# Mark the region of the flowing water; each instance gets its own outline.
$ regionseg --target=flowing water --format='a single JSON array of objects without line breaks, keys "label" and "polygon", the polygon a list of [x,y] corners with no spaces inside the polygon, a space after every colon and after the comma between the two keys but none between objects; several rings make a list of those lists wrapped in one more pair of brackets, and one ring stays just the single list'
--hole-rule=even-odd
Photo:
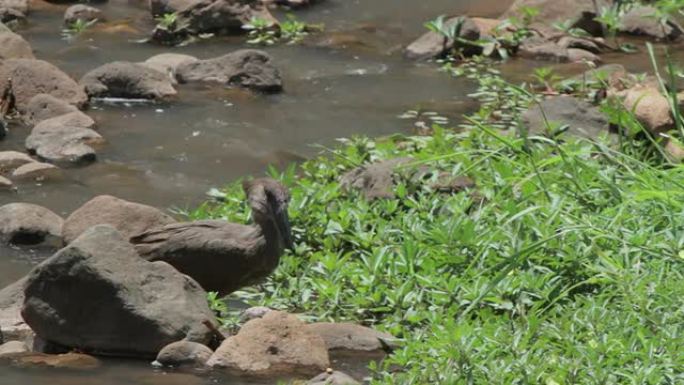
[{"label": "flowing water", "polygon": [[[403,59],[400,49],[425,30],[422,24],[440,14],[464,14],[496,17],[510,4],[508,0],[325,0],[307,10],[297,11],[298,18],[313,23],[324,23],[327,33],[302,45],[285,45],[266,48],[283,73],[285,92],[279,95],[253,95],[248,92],[209,87],[178,86],[178,99],[168,104],[96,104],[88,112],[98,123],[98,130],[108,142],[98,152],[98,161],[92,165],[66,169],[63,180],[41,184],[20,184],[17,193],[0,192],[0,204],[20,201],[40,204],[64,216],[98,194],[108,194],[162,208],[195,206],[202,200],[207,190],[243,176],[263,174],[268,164],[283,165],[309,157],[320,151],[311,144],[333,145],[336,138],[360,134],[376,136],[413,130],[413,122],[396,118],[404,111],[418,107],[438,112],[455,122],[462,113],[473,110],[476,105],[465,96],[475,88],[468,80],[451,78],[436,70],[435,64],[416,64]],[[216,38],[172,50],[135,41],[145,37],[154,25],[142,0],[111,0],[100,7],[109,21],[70,41],[61,38],[63,6],[43,6],[31,13],[28,23],[17,31],[32,44],[37,57],[53,63],[77,79],[91,69],[113,60],[142,61],[155,54],[172,51],[207,59],[244,47],[244,38]],[[240,381],[166,373],[152,370],[146,363],[109,362],[96,373],[86,374],[19,370],[0,367],[0,385],[53,384],[75,385],[86,384],[240,384]],[[0,288],[23,276],[37,262],[49,255],[52,250],[0,247]],[[23,150],[23,143],[30,130],[26,127],[15,127],[0,145],[0,150]],[[540,63],[516,60],[502,67],[507,74],[528,78],[531,67]],[[625,64],[632,70],[648,69],[648,61],[642,56]],[[578,72],[576,67],[567,66],[563,70]],[[617,56],[607,61],[624,61]]]}]

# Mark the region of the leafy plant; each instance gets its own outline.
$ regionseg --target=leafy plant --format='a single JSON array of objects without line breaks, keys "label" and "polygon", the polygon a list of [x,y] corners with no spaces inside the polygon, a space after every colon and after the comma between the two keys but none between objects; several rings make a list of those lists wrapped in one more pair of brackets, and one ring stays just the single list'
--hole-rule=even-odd
[{"label": "leafy plant", "polygon": [[64,39],[70,39],[82,34],[99,20],[95,19],[88,21],[83,19],[77,19],[68,25],[62,32]]},{"label": "leafy plant", "polygon": [[253,17],[248,24],[243,25],[243,28],[249,31],[248,34],[249,39],[246,43],[257,45],[273,45],[277,40],[277,33],[273,23],[268,20],[256,17]]},{"label": "leafy plant", "polygon": [[170,30],[176,29],[177,21],[178,23],[178,14],[174,12],[172,13],[166,13],[156,19],[158,23],[158,26],[165,29]]}]

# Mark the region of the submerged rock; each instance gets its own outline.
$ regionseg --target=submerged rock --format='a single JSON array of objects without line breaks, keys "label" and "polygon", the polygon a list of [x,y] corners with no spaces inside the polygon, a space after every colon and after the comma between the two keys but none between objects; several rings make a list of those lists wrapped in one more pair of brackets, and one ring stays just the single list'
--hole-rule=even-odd
[{"label": "submerged rock", "polygon": [[329,352],[351,354],[360,353],[384,355],[386,351],[384,347],[395,339],[392,335],[374,330],[370,328],[350,323],[332,323],[323,322],[310,324],[306,326],[307,330],[322,337]]},{"label": "submerged rock", "polygon": [[173,367],[203,367],[209,359],[213,353],[213,351],[205,345],[199,343],[187,341],[177,341],[166,346],[158,353],[156,360],[161,365]]},{"label": "submerged rock", "polygon": [[[459,44],[457,41],[451,40],[436,32],[429,31],[410,44],[405,50],[405,54],[408,58],[416,60],[432,59],[441,56]],[[447,28],[462,23],[460,29],[459,37],[466,40],[475,41],[480,38],[480,29],[478,25],[473,22],[470,18],[464,17],[456,17],[448,19],[445,23]]]},{"label": "submerged rock", "polygon": [[29,124],[36,124],[40,121],[64,115],[70,113],[80,111],[75,106],[63,100],[48,94],[39,94],[29,99],[24,116],[24,120]]},{"label": "submerged rock", "polygon": [[[599,109],[589,103],[571,96],[562,95],[545,99],[540,103],[541,107],[535,104],[522,114],[522,122],[530,134],[554,136],[555,132],[548,132],[549,129],[553,131],[558,130],[560,126],[567,125],[568,127],[567,133],[577,136],[593,139],[598,138],[601,134],[609,132],[609,123],[606,117],[601,113]],[[546,126],[547,120],[550,126]]]},{"label": "submerged rock", "polygon": [[89,23],[96,21],[96,20],[103,21],[104,17],[101,10],[97,8],[83,4],[76,4],[71,6],[65,11],[64,18],[64,24],[68,26],[79,21]]},{"label": "submerged rock", "polygon": [[46,241],[60,241],[62,231],[63,219],[53,212],[46,208],[32,204],[26,203],[11,203],[0,207],[0,238],[4,243],[19,244],[26,244],[30,245],[42,243]]},{"label": "submerged rock", "polygon": [[66,219],[63,228],[63,235],[65,243],[69,243],[73,241],[85,231],[93,226],[106,224],[115,228],[126,239],[154,228],[173,223],[176,220],[153,207],[131,202],[111,196],[101,195],[92,199],[76,210]]},{"label": "submerged rock", "polygon": [[201,82],[219,83],[224,85],[241,87],[263,92],[281,92],[283,87],[280,72],[274,65],[270,56],[263,51],[250,49],[242,49],[217,58],[184,63],[177,67],[177,77],[180,83]]},{"label": "submerged rock", "polygon": [[622,17],[620,25],[620,32],[632,35],[644,36],[653,38],[659,40],[674,40],[680,38],[684,33],[682,26],[672,19],[662,23],[657,17],[657,9],[652,6],[640,6],[631,7]]},{"label": "submerged rock", "polygon": [[40,353],[30,353],[12,355],[8,357],[12,366],[23,368],[50,368],[76,370],[90,370],[95,369],[101,366],[101,362],[96,358],[87,354],[74,353],[56,354],[56,355]]},{"label": "submerged rock", "polygon": [[329,370],[313,378],[306,383],[306,385],[362,385],[358,381],[346,374],[342,372]]},{"label": "submerged rock", "polygon": [[0,174],[9,174],[19,167],[28,163],[35,162],[31,157],[24,153],[19,152],[15,151],[0,151]]},{"label": "submerged rock", "polygon": [[23,59],[9,59],[0,62],[0,90],[5,89],[7,85],[8,79],[12,79],[13,92],[16,99],[16,108],[23,113],[27,110],[29,101],[38,94],[48,94],[75,106],[84,106],[88,99],[82,87],[58,68],[43,60]]},{"label": "submerged rock", "polygon": [[47,180],[54,180],[62,177],[62,170],[59,168],[51,164],[39,162],[32,162],[21,166],[14,170],[11,175],[12,179],[19,181],[37,181],[41,182]]},{"label": "submerged rock", "polygon": [[168,77],[160,72],[139,64],[128,62],[119,61],[103,65],[89,72],[81,78],[80,83],[90,97],[106,97],[140,99],[165,99],[176,95],[177,93]]},{"label": "submerged rock", "polygon": [[102,144],[104,140],[98,133],[87,127],[95,123],[91,118],[79,111],[41,121],[33,129],[25,143],[27,150],[41,159],[53,163],[87,163],[96,160],[94,145]]},{"label": "submerged rock", "polygon": [[201,343],[208,343],[212,332],[202,323],[206,321],[215,323],[214,315],[207,305],[206,294],[195,281],[178,272],[166,263],[145,261],[139,257],[131,245],[111,226],[101,225],[89,229],[69,245],[35,268],[29,275],[25,291],[25,301],[21,314],[37,335],[47,341],[70,347],[102,354],[136,357],[155,357],[163,347],[175,341],[184,339]]},{"label": "submerged rock", "polygon": [[222,370],[234,375],[242,376],[268,378],[287,377],[309,377],[324,371],[330,364],[324,340],[319,336],[308,331],[303,322],[293,315],[277,311],[270,311],[262,318],[255,319],[246,323],[236,335],[226,339],[212,356],[207,363],[210,367]]}]

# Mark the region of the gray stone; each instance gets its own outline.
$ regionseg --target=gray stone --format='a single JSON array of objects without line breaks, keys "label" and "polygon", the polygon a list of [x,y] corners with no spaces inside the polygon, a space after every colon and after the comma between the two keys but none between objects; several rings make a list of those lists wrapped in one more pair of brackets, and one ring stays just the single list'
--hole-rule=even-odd
[{"label": "gray stone", "polygon": [[13,172],[17,168],[25,164],[30,163],[35,161],[29,156],[27,154],[15,151],[0,151],[0,174],[7,174]]},{"label": "gray stone", "polygon": [[61,169],[51,164],[39,162],[32,162],[23,165],[14,170],[11,176],[13,180],[20,181],[33,181],[42,182],[48,180],[56,180],[61,178],[63,174]]},{"label": "gray stone", "polygon": [[213,351],[205,345],[199,343],[187,341],[177,341],[166,346],[161,350],[157,356],[156,361],[162,365],[173,367],[203,367],[209,359],[213,353]]},{"label": "gray stone", "polygon": [[[563,95],[545,99],[541,103],[541,107],[535,104],[522,115],[522,123],[526,127],[530,134],[552,135],[553,133],[547,132],[549,128],[553,130],[559,129],[561,125],[569,125],[568,133],[576,136],[594,139],[607,132],[609,128],[609,123],[606,117],[600,112],[598,108],[589,103],[571,96]],[[547,127],[547,121],[551,127]]]},{"label": "gray stone", "polygon": [[176,82],[176,76],[177,68],[181,65],[187,63],[195,62],[199,60],[193,56],[173,53],[162,53],[149,58],[140,64],[160,72],[168,76],[175,85]]},{"label": "gray stone", "polygon": [[527,7],[539,10],[541,12],[533,19],[533,27],[544,30],[549,30],[554,23],[559,22],[569,22],[572,27],[582,29],[595,36],[602,36],[603,30],[600,23],[595,20],[597,16],[597,12],[596,5],[599,11],[610,4],[610,0],[515,0],[506,12],[501,16],[501,20],[513,17],[522,18],[524,14],[523,9]]},{"label": "gray stone", "polygon": [[6,177],[0,176],[0,190],[9,190],[14,188],[14,185],[11,180],[7,179]]},{"label": "gray stone", "polygon": [[519,57],[535,60],[539,60],[561,62],[566,62],[570,61],[570,54],[568,49],[560,45],[554,41],[543,39],[545,38],[535,36],[525,39],[520,45],[517,53]]},{"label": "gray stone", "polygon": [[164,225],[175,223],[174,219],[153,207],[131,202],[108,195],[103,195],[95,197],[73,212],[65,221],[63,228],[63,235],[65,243],[70,243],[88,229],[97,225],[107,224],[118,230],[126,240],[133,236]]},{"label": "gray stone", "polygon": [[[458,42],[447,38],[436,32],[430,31],[425,33],[406,48],[405,54],[409,59],[420,60],[430,59],[439,57],[459,44]],[[462,23],[460,30],[459,37],[466,40],[475,41],[480,38],[480,29],[478,25],[473,22],[470,18],[464,17],[455,17],[444,21],[447,28],[455,25],[460,22]]]},{"label": "gray stone", "polygon": [[29,124],[35,125],[40,121],[79,111],[79,109],[63,100],[48,94],[39,94],[30,99],[27,105],[24,120]]},{"label": "gray stone", "polygon": [[657,10],[651,6],[635,6],[628,10],[623,16],[620,25],[620,32],[632,35],[651,37],[657,40],[674,40],[680,37],[684,34],[682,27],[673,18],[662,24],[656,16]]},{"label": "gray stone", "polygon": [[[182,7],[176,10],[182,23],[187,24],[189,29],[195,33],[244,34],[245,30],[243,27],[248,24],[255,18],[267,21],[274,25],[278,25],[278,20],[270,13],[266,6],[259,1],[249,0],[175,0],[168,1],[164,0],[151,0],[151,3],[167,4],[180,3]],[[170,10],[168,6],[164,6],[167,12]],[[153,13],[157,7],[152,5]]]},{"label": "gray stone", "polygon": [[0,34],[0,60],[9,59],[35,59],[33,51],[29,43],[19,35],[10,31],[2,31]]},{"label": "gray stone", "polygon": [[21,308],[24,301],[24,289],[27,278],[23,278],[0,290],[0,332],[4,337],[5,341],[24,341],[28,346],[32,346],[34,337],[34,333],[24,321],[20,313]]},{"label": "gray stone", "polygon": [[103,21],[104,17],[101,11],[94,7],[82,4],[76,4],[71,6],[65,11],[64,18],[64,24],[68,26],[80,20],[80,21],[88,23],[96,21]]},{"label": "gray stone", "polygon": [[24,342],[20,341],[10,341],[0,345],[0,357],[12,356],[29,352],[30,350]]},{"label": "gray stone", "polygon": [[257,306],[255,307],[251,307],[245,310],[241,313],[240,318],[241,322],[247,322],[251,320],[261,318],[269,312],[273,310],[269,308],[264,306]]},{"label": "gray stone", "polygon": [[166,99],[177,94],[168,76],[160,72],[139,64],[128,62],[119,61],[103,65],[89,72],[81,78],[80,83],[90,97],[105,98],[103,97],[142,99]]},{"label": "gray stone", "polygon": [[25,143],[27,150],[32,154],[48,162],[60,164],[73,163],[87,163],[96,160],[96,150],[92,147],[104,143],[104,139],[99,134],[88,127],[94,125],[94,120],[79,111],[41,121],[32,130]]},{"label": "gray stone", "polygon": [[32,204],[26,203],[10,203],[0,207],[0,238],[4,243],[19,244],[37,244],[49,241],[61,241],[61,236],[63,220],[58,215],[46,208]]},{"label": "gray stone", "polygon": [[24,305],[21,314],[28,325],[43,339],[68,347],[105,354],[132,357],[155,357],[164,346],[181,339],[208,344],[212,332],[202,323],[207,322],[216,323],[214,315],[207,305],[206,294],[195,281],[179,273],[168,264],[160,262],[148,262],[140,258],[130,244],[111,226],[102,225],[91,228],[69,245],[41,264],[30,273],[26,284]]},{"label": "gray stone", "polygon": [[283,87],[280,72],[274,65],[270,56],[261,50],[242,49],[220,57],[181,64],[177,69],[177,80],[182,83],[201,82],[217,83],[229,86],[236,86],[263,92],[281,92]]},{"label": "gray stone", "polygon": [[325,342],[329,352],[354,353],[368,353],[385,355],[383,341],[387,344],[394,340],[394,336],[366,327],[350,323],[330,323],[322,322],[307,325],[306,328],[310,332],[321,336]]}]

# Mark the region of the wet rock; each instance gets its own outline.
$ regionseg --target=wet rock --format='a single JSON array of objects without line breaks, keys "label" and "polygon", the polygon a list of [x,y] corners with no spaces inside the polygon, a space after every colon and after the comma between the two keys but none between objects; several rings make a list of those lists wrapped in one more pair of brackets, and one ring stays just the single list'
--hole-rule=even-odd
[{"label": "wet rock", "polygon": [[64,17],[64,24],[68,26],[79,21],[88,23],[93,22],[97,20],[101,21],[105,19],[101,11],[97,8],[90,6],[82,4],[71,5],[65,12]]},{"label": "wet rock", "polygon": [[126,201],[112,196],[102,195],[92,199],[71,214],[65,221],[63,228],[63,235],[65,243],[70,243],[88,229],[96,225],[108,224],[118,230],[125,239],[152,229],[175,222],[174,219],[153,207]]},{"label": "wet rock", "polygon": [[274,65],[270,56],[261,50],[244,49],[216,58],[181,64],[177,69],[177,77],[180,83],[202,82],[218,83],[229,86],[236,86],[263,92],[282,92],[282,79],[279,71]]},{"label": "wet rock", "polygon": [[43,339],[65,346],[106,354],[136,357],[155,357],[163,347],[175,341],[184,339],[201,343],[208,343],[212,334],[203,322],[216,322],[206,300],[206,294],[195,281],[178,272],[166,263],[145,261],[139,257],[132,246],[112,226],[100,225],[89,229],[69,245],[35,268],[29,275],[25,291],[25,300],[21,314],[28,325]]},{"label": "wet rock", "polygon": [[593,41],[589,39],[583,38],[579,38],[571,36],[564,36],[558,40],[558,45],[564,48],[569,49],[575,48],[576,49],[581,49],[598,55],[601,51],[600,47]]},{"label": "wet rock", "polygon": [[38,94],[30,99],[27,105],[24,120],[29,124],[36,124],[40,121],[79,111],[76,107],[63,100],[48,94]]},{"label": "wet rock", "polygon": [[[545,99],[540,103],[541,107],[535,104],[522,115],[522,122],[530,134],[541,135],[548,135],[553,136],[558,129],[565,125],[569,126],[567,133],[577,136],[593,139],[597,138],[602,134],[608,132],[609,127],[609,123],[606,117],[600,112],[598,108],[589,103],[571,96],[563,95]],[[546,124],[547,120],[550,126],[547,128]],[[554,132],[548,132],[550,130]]]},{"label": "wet rock", "polygon": [[[270,12],[266,6],[257,0],[186,0],[186,6],[178,10],[178,14],[183,23],[187,24],[189,30],[195,33],[244,34],[245,32],[244,26],[248,24],[255,18],[265,20],[273,25],[278,25],[278,21]],[[153,2],[164,2],[164,0],[150,0]]]},{"label": "wet rock", "polygon": [[[0,33],[0,60],[9,59],[35,59],[33,51],[29,43],[19,35],[9,30],[2,30]],[[4,8],[0,8],[0,16],[3,9]]]},{"label": "wet rock", "polygon": [[[421,60],[436,58],[443,55],[448,51],[454,48],[457,42],[446,38],[437,32],[429,31],[424,34],[408,46],[405,51],[405,55],[410,59]],[[480,37],[480,29],[478,25],[473,22],[470,18],[458,17],[453,17],[444,22],[447,27],[461,23],[459,37],[466,40],[478,40]]]},{"label": "wet rock", "polygon": [[635,6],[628,10],[623,16],[620,25],[620,32],[632,35],[644,36],[660,40],[674,40],[681,37],[684,33],[683,27],[673,20],[663,23],[656,17],[657,11],[653,6]]},{"label": "wet rock", "polygon": [[0,174],[8,174],[12,172],[17,168],[25,164],[30,163],[35,161],[29,156],[27,154],[15,151],[0,151]]},{"label": "wet rock", "polygon": [[362,385],[358,381],[346,374],[342,372],[329,370],[313,378],[306,383],[306,385]]},{"label": "wet rock", "polygon": [[58,215],[46,208],[32,204],[26,203],[10,203],[0,207],[0,238],[5,243],[30,245],[42,243],[49,240],[61,240],[63,220]]},{"label": "wet rock", "polygon": [[383,342],[388,343],[395,339],[392,335],[374,330],[370,328],[350,323],[326,323],[322,322],[310,324],[306,326],[307,330],[322,337],[329,352],[350,353],[365,353],[385,355]]},{"label": "wet rock", "polygon": [[623,92],[624,97],[623,106],[629,111],[633,111],[637,119],[644,127],[647,130],[654,135],[665,132],[674,127],[674,120],[671,114],[671,109],[669,100],[661,94],[657,86],[648,84],[646,85],[639,85]]},{"label": "wet rock", "polygon": [[0,22],[5,23],[15,23],[24,22],[26,18],[26,14],[15,9],[9,8],[0,8]]},{"label": "wet rock", "polygon": [[533,27],[544,30],[550,29],[553,24],[557,22],[570,22],[571,27],[582,29],[595,36],[600,36],[603,32],[601,24],[594,19],[598,16],[596,6],[598,6],[598,10],[610,5],[608,0],[516,0],[500,18],[505,19],[513,17],[522,18],[524,14],[523,9],[527,7],[537,9],[541,12],[534,18]]},{"label": "wet rock", "polygon": [[86,92],[91,97],[108,97],[142,99],[165,99],[176,95],[176,91],[167,76],[155,70],[139,64],[120,61],[106,64],[87,73],[80,81]]},{"label": "wet rock", "polygon": [[21,166],[14,170],[11,176],[13,180],[20,181],[33,181],[42,182],[48,180],[54,180],[62,178],[62,170],[59,168],[51,164],[39,162],[32,162]]},{"label": "wet rock", "polygon": [[173,53],[164,53],[153,56],[140,64],[158,71],[168,76],[175,85],[176,82],[176,76],[177,68],[182,64],[195,62],[199,60],[193,56]]},{"label": "wet rock", "polygon": [[24,15],[25,15],[29,12],[28,0],[0,0],[0,9],[5,10]]},{"label": "wet rock", "polygon": [[6,177],[0,176],[0,190],[9,190],[14,188],[14,185],[11,180],[7,179]]},{"label": "wet rock", "polygon": [[212,356],[207,364],[216,369],[221,369],[231,374],[241,376],[269,378],[280,377],[310,377],[325,370],[330,364],[324,341],[321,337],[308,331],[303,322],[293,315],[277,311],[270,311],[264,317],[247,322],[236,335],[226,339]]},{"label": "wet rock", "polygon": [[101,362],[97,358],[85,354],[75,353],[68,353],[55,355],[40,353],[28,353],[24,354],[14,355],[10,357],[10,365],[21,368],[51,368],[75,370],[91,370],[96,369],[101,366]]},{"label": "wet rock", "polygon": [[254,319],[262,318],[269,312],[273,310],[269,308],[264,306],[257,306],[255,307],[251,307],[245,310],[241,313],[240,318],[241,322],[247,322]]},{"label": "wet rock", "polygon": [[87,96],[80,85],[59,69],[46,61],[29,59],[10,59],[0,62],[0,89],[6,89],[8,79],[12,79],[13,90],[16,100],[16,107],[21,113],[25,112],[29,101],[38,94],[46,93],[66,102],[80,107],[85,105],[87,101]]},{"label": "wet rock", "polygon": [[524,40],[519,47],[518,52],[518,56],[534,60],[552,61],[561,62],[566,62],[570,61],[570,55],[567,48],[564,48],[554,41],[548,40],[538,36],[534,36]]},{"label": "wet rock", "polygon": [[493,36],[501,25],[503,21],[496,19],[485,18],[479,17],[473,17],[469,19],[478,27],[480,37],[485,36]]},{"label": "wet rock", "polygon": [[584,49],[572,48],[567,49],[568,57],[569,62],[583,62],[600,63],[601,61],[600,57],[593,53]]},{"label": "wet rock", "polygon": [[407,157],[402,157],[378,162],[356,168],[342,175],[340,182],[342,188],[348,191],[353,189],[360,190],[368,200],[379,199],[391,199],[395,197],[394,190],[394,179],[395,169],[400,166],[411,162],[414,159]]},{"label": "wet rock", "polygon": [[209,359],[213,353],[213,351],[205,345],[199,343],[187,341],[179,341],[170,344],[164,347],[157,356],[156,361],[164,366],[179,367],[183,366],[198,367],[203,367]]},{"label": "wet rock", "polygon": [[69,163],[74,164],[93,162],[96,158],[96,153],[93,146],[101,144],[105,141],[98,133],[86,127],[95,123],[91,118],[79,111],[41,121],[33,129],[25,143],[27,150],[32,154],[47,162],[63,164]]},{"label": "wet rock", "polygon": [[0,360],[3,357],[12,356],[29,352],[30,350],[24,342],[20,341],[10,341],[0,345]]},{"label": "wet rock", "polygon": [[20,341],[25,342],[30,347],[33,343],[34,333],[24,321],[20,314],[21,307],[24,301],[24,289],[27,278],[23,278],[0,290],[0,332],[4,337],[4,341]]}]

